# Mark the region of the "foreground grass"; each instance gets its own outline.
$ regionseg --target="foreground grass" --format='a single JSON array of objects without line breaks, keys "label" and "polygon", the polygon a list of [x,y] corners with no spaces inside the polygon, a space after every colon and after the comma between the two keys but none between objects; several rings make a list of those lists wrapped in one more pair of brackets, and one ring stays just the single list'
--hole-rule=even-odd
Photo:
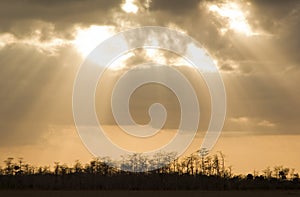
[{"label": "foreground grass", "polygon": [[66,196],[75,197],[83,197],[81,196],[88,197],[103,196],[112,197],[116,196],[127,197],[141,197],[139,196],[148,197],[169,197],[167,196],[176,197],[197,197],[201,196],[208,197],[220,197],[218,196],[227,197],[238,197],[242,196],[245,197],[262,196],[266,197],[270,196],[272,197],[295,196],[300,196],[300,190],[296,190],[284,191],[281,190],[277,191],[268,191],[264,190],[260,191],[253,191],[246,191],[0,191],[0,196],[19,197],[19,196],[26,197],[62,197]]}]

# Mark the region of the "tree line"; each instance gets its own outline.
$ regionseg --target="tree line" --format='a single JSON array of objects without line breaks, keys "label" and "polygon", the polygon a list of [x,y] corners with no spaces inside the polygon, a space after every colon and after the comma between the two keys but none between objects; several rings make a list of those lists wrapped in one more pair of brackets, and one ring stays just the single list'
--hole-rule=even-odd
[{"label": "tree line", "polygon": [[277,166],[272,169],[268,167],[260,174],[255,171],[251,174],[245,175],[234,175],[231,166],[227,167],[225,164],[225,155],[221,152],[211,155],[205,150],[200,150],[188,156],[178,159],[175,153],[165,153],[161,152],[156,154],[151,158],[139,153],[123,156],[121,161],[113,161],[110,157],[95,158],[88,163],[84,164],[77,160],[70,166],[55,161],[53,166],[41,166],[37,167],[24,162],[23,158],[7,158],[4,162],[5,166],[0,168],[0,189],[105,189],[189,189],[218,190],[245,189],[300,189],[300,182],[299,175],[294,169],[290,169],[282,166]]}]

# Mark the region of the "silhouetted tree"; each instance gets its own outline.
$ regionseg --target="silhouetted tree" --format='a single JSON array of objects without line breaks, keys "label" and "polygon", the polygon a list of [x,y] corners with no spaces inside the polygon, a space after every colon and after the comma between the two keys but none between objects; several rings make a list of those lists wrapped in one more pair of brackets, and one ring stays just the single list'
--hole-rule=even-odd
[{"label": "silhouetted tree", "polygon": [[213,173],[218,176],[220,176],[220,167],[218,155],[214,155],[213,162],[213,167],[212,165],[213,168],[214,173],[213,171]]},{"label": "silhouetted tree", "polygon": [[249,174],[246,176],[247,180],[253,180],[254,176],[251,174]]},{"label": "silhouetted tree", "polygon": [[5,174],[9,175],[13,175],[14,171],[13,159],[15,158],[10,157],[8,158],[4,161],[6,165],[5,172]]},{"label": "silhouetted tree", "polygon": [[294,182],[300,182],[299,178],[299,174],[298,173],[294,173],[292,179]]},{"label": "silhouetted tree", "polygon": [[2,166],[0,166],[0,175],[4,175],[5,173],[4,172],[4,168],[3,170]]},{"label": "silhouetted tree", "polygon": [[204,149],[200,149],[199,152],[201,159],[201,174],[205,175],[206,174],[205,159],[205,158],[208,154],[208,150]]},{"label": "silhouetted tree", "polygon": [[279,175],[280,179],[284,180],[287,179],[287,176],[289,172],[289,168],[281,168],[279,172]]},{"label": "silhouetted tree", "polygon": [[278,179],[279,177],[279,173],[282,167],[283,166],[275,166],[274,169],[275,178]]},{"label": "silhouetted tree", "polygon": [[225,156],[221,151],[217,152],[219,153],[221,160],[221,173],[224,178],[225,176]]},{"label": "silhouetted tree", "polygon": [[[5,167],[0,172],[0,189],[85,189],[153,189],[207,189],[211,190],[240,189],[300,189],[299,174],[294,171],[282,166],[276,166],[273,174],[269,167],[263,171],[262,175],[255,171],[253,176],[253,174],[233,176],[232,167],[230,166],[226,168],[224,160],[224,155],[220,152],[214,155],[210,155],[204,150],[192,154],[183,158],[176,158],[176,153],[167,153],[161,152],[151,157],[147,157],[141,153],[123,156],[121,162],[112,161],[110,157],[94,158],[88,164],[82,165],[77,159],[71,168],[65,164],[60,165],[60,162],[55,162],[51,171],[51,166],[37,167],[27,164],[22,160],[14,163],[12,157],[5,160]],[[153,170],[150,172],[140,172],[145,170]],[[130,170],[128,173],[121,170]],[[153,169],[160,167],[157,171]]]},{"label": "silhouetted tree", "polygon": [[74,171],[74,173],[79,174],[77,173],[82,173],[83,171],[83,167],[79,160],[75,160],[75,163],[73,167]]},{"label": "silhouetted tree", "polygon": [[54,164],[54,171],[55,175],[59,175],[60,173],[60,164],[59,163],[61,162],[54,162],[55,166]]},{"label": "silhouetted tree", "polygon": [[264,175],[265,178],[270,179],[272,178],[272,172],[270,168],[271,167],[268,167],[262,171]]}]

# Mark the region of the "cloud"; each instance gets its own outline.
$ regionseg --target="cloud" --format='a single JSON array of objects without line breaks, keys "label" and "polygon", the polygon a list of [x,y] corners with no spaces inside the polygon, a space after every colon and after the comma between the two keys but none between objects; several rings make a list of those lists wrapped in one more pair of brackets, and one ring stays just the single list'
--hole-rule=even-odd
[{"label": "cloud", "polygon": [[55,55],[58,49],[71,44],[69,41],[58,38],[54,38],[43,41],[42,35],[40,31],[36,29],[35,33],[37,34],[22,39],[16,37],[12,34],[7,33],[0,35],[0,50],[4,48],[5,47],[16,44],[25,45],[36,49],[42,52],[48,53],[50,55]]},{"label": "cloud", "polygon": [[36,19],[48,22],[56,23],[61,22],[88,22],[97,19],[101,21],[101,18],[97,17],[96,13],[99,15],[104,15],[112,9],[119,8],[119,5],[123,2],[120,0],[113,0],[109,1],[103,0],[93,0],[82,3],[82,1],[77,0],[73,1],[67,0],[61,1],[57,0],[51,1],[44,1],[30,0],[21,2],[16,0],[10,1],[1,1],[1,21],[12,24],[17,21],[22,20],[29,20]]},{"label": "cloud", "polygon": [[236,118],[231,118],[232,123],[233,122],[244,123],[248,123],[249,122],[249,118],[247,117],[238,117]]},{"label": "cloud", "polygon": [[243,131],[250,132],[258,134],[266,134],[271,132],[274,133],[274,131],[277,131],[277,124],[268,120],[261,119],[256,117],[251,117],[241,116],[239,117],[234,117],[228,118],[228,123],[229,121],[231,131]]},{"label": "cloud", "polygon": [[[228,17],[220,20],[209,11],[207,5],[212,1],[184,0],[176,0],[171,2],[167,0],[151,0],[149,10],[144,1],[135,2],[139,9],[136,14],[123,12],[121,5],[125,2],[120,0],[114,1],[99,0],[85,1],[39,1],[35,0],[21,1],[0,1],[0,99],[1,103],[0,114],[0,144],[31,143],[39,138],[43,132],[48,130],[48,124],[61,125],[73,124],[71,103],[72,95],[72,86],[76,75],[76,71],[82,60],[73,45],[78,29],[84,30],[94,26],[110,26],[116,31],[146,25],[169,26],[183,31],[197,40],[207,49],[212,57],[216,60],[224,78],[228,100],[228,118],[224,130],[232,130],[271,131],[284,133],[288,132],[299,133],[300,93],[298,88],[300,67],[299,24],[299,2],[290,0],[286,1],[249,1],[248,15],[244,18],[254,32],[264,32],[264,36],[241,36],[229,30],[223,34],[219,33],[222,27],[229,28],[230,24]],[[201,94],[207,87],[201,83],[201,77],[193,75],[191,70],[177,65],[181,72],[185,73],[191,80],[194,86],[198,86],[199,98],[203,111],[209,111],[209,102],[201,102],[203,98]],[[139,63],[150,59],[145,52],[136,52],[133,58],[124,63],[129,65]],[[150,91],[156,92],[158,87],[151,87],[147,90],[141,90],[135,99],[141,104],[143,96],[148,95]],[[145,113],[147,106],[143,106],[134,116],[141,122],[146,121],[138,115]],[[109,83],[113,83],[120,73],[115,73],[106,77]],[[170,56],[162,54],[168,60],[175,60]],[[104,90],[103,95],[108,97],[109,90]],[[237,1],[244,7],[247,1]],[[107,116],[107,122],[112,123],[111,116]],[[168,126],[173,127],[174,123],[168,122]],[[204,116],[207,124],[209,116]],[[213,1],[217,6],[220,1]],[[200,127],[205,129],[205,125]]]},{"label": "cloud", "polygon": [[79,25],[83,27],[87,27],[93,24],[97,24],[108,25],[113,23],[113,13],[116,11],[121,12],[120,4],[123,2],[120,0],[113,0],[109,1],[103,0],[98,1],[96,0],[87,1],[83,3],[77,0],[73,1],[66,0],[62,1],[35,1],[37,0],[19,1],[14,0],[12,1],[0,1],[0,21],[1,25],[0,29],[0,33],[9,33],[13,34],[17,37],[25,37],[29,36],[39,28],[45,40],[53,37],[54,36],[64,39],[70,39],[74,38],[73,32],[75,27]]},{"label": "cloud", "polygon": [[252,25],[259,26],[263,27],[266,32],[274,36],[274,43],[276,48],[280,49],[280,52],[285,55],[288,60],[299,63],[299,56],[296,52],[300,50],[299,41],[299,36],[300,30],[299,26],[300,8],[300,2],[295,0],[279,1],[270,1],[272,0],[262,1],[256,0],[254,1],[248,1],[252,3],[252,8],[253,17],[251,17]]},{"label": "cloud", "polygon": [[277,125],[267,120],[264,120],[258,123],[259,126],[268,127],[274,127]]},{"label": "cloud", "polygon": [[192,10],[197,9],[197,8],[199,5],[200,0],[191,0],[187,1],[183,0],[173,0],[172,3],[170,1],[166,0],[151,0],[150,9],[152,11],[165,11],[170,12],[174,14],[186,14]]},{"label": "cloud", "polygon": [[220,17],[225,21],[226,27],[221,28],[221,33],[224,34],[230,29],[236,32],[243,34],[247,36],[251,36],[258,35],[258,33],[254,32],[247,19],[247,10],[246,12],[244,7],[243,11],[239,4],[232,2],[228,1],[228,2],[220,4],[210,4],[208,7],[209,11]]}]

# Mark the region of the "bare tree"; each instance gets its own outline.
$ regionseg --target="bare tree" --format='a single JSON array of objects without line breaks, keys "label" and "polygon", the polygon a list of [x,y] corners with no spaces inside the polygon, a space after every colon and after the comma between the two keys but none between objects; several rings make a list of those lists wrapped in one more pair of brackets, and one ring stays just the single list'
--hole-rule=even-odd
[{"label": "bare tree", "polygon": [[213,162],[212,160],[213,164],[213,174],[218,175],[216,176],[220,176],[220,164],[219,159],[217,154],[213,156]]},{"label": "bare tree", "polygon": [[230,166],[226,169],[225,168],[224,177],[225,178],[232,178],[233,176],[233,168],[234,167]]},{"label": "bare tree", "polygon": [[280,179],[284,180],[287,179],[287,175],[288,175],[290,169],[288,168],[281,168],[279,172],[279,175]]},{"label": "bare tree", "polygon": [[83,167],[79,160],[75,160],[75,163],[73,167],[74,171],[74,173],[81,173],[83,171]]},{"label": "bare tree", "polygon": [[275,166],[274,168],[274,172],[275,178],[279,179],[277,178],[279,178],[279,173],[282,168],[282,166]]},{"label": "bare tree", "polygon": [[199,152],[201,159],[201,172],[204,176],[206,174],[205,159],[208,154],[208,150],[206,149],[200,149]]},{"label": "bare tree", "polygon": [[55,175],[59,175],[60,173],[60,164],[59,163],[61,162],[54,162],[54,173]]},{"label": "bare tree", "polygon": [[272,173],[273,173],[271,169],[269,168],[271,167],[268,167],[262,171],[264,175],[265,178],[270,179],[272,178]]},{"label": "bare tree", "polygon": [[18,171],[15,172],[18,174],[23,174],[23,169],[22,171],[23,163],[23,159],[24,158],[20,157],[18,159],[19,164],[18,167]]},{"label": "bare tree", "polygon": [[219,153],[221,160],[221,173],[224,178],[225,176],[225,156],[221,151],[217,152]]},{"label": "bare tree", "polygon": [[10,157],[8,158],[3,162],[6,164],[5,173],[8,175],[13,175],[14,172],[13,161],[14,158]]}]

